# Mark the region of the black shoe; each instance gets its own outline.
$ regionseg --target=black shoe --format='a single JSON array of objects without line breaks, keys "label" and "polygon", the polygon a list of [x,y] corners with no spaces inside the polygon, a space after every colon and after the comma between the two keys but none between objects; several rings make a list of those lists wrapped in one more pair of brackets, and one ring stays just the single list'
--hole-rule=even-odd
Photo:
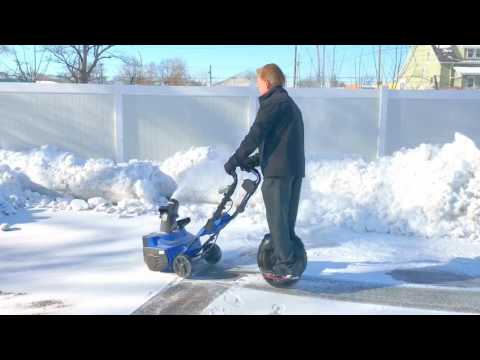
[{"label": "black shoe", "polygon": [[300,279],[300,277],[296,275],[292,274],[280,275],[276,274],[273,272],[264,272],[263,274],[264,278],[274,283],[286,283],[295,281]]},{"label": "black shoe", "polygon": [[284,263],[278,263],[280,264],[276,264],[273,266],[272,273],[273,273],[278,276],[293,279],[297,279],[301,276],[295,270],[295,264],[292,264],[291,266]]}]

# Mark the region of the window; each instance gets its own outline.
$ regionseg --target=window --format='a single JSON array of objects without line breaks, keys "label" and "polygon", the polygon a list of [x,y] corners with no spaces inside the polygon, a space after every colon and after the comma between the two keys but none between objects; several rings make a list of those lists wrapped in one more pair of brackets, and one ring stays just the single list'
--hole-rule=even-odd
[{"label": "window", "polygon": [[480,75],[466,75],[468,76],[464,76],[464,87],[470,89],[480,89]]},{"label": "window", "polygon": [[466,48],[465,51],[465,58],[468,59],[480,59],[480,48]]},{"label": "window", "polygon": [[473,77],[467,77],[466,80],[466,87],[469,88],[473,88],[474,84],[474,80]]}]

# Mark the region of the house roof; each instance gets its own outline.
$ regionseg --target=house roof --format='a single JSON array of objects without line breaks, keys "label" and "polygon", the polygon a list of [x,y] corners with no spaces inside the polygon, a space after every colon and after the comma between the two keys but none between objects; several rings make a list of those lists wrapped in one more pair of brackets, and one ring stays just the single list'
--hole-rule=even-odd
[{"label": "house roof", "polygon": [[455,62],[463,60],[461,59],[456,56],[452,46],[447,46],[443,45],[441,46],[431,45],[437,57],[440,62]]},{"label": "house roof", "polygon": [[236,75],[221,81],[215,83],[214,86],[254,86],[255,84],[256,79],[254,78],[246,77],[240,74],[241,75]]}]

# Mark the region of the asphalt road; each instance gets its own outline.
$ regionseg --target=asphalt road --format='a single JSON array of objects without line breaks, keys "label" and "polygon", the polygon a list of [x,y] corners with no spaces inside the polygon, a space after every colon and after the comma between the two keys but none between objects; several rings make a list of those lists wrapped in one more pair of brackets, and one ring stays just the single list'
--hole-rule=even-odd
[{"label": "asphalt road", "polygon": [[[260,275],[254,272],[247,272],[239,270],[227,270],[219,268],[203,268],[193,278],[180,281],[176,284],[157,294],[133,313],[135,315],[199,314],[216,298],[233,286],[237,286],[264,291],[350,302],[373,304],[431,310],[480,314],[480,279],[452,273],[423,269],[395,270],[389,273],[394,279],[404,282],[399,286],[370,282],[350,281],[328,278],[306,276],[291,288],[283,289],[275,288],[260,280]],[[245,281],[251,278],[255,281]]]}]

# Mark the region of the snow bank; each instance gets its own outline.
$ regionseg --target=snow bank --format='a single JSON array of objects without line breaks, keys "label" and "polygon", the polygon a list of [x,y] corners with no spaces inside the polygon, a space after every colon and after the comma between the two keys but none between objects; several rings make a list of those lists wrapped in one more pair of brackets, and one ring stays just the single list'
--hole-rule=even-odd
[{"label": "snow bank", "polygon": [[[15,208],[27,205],[49,207],[59,210],[71,210],[78,211],[90,209],[123,215],[138,215],[148,211],[155,211],[158,204],[173,196],[183,203],[216,203],[222,198],[217,189],[231,182],[231,178],[223,171],[223,164],[229,154],[218,152],[209,147],[200,147],[177,153],[160,164],[149,161],[131,160],[127,163],[118,164],[108,159],[82,159],[71,153],[62,151],[55,147],[46,145],[26,152],[0,150],[0,162],[10,170],[5,175],[4,188],[9,187],[8,195],[2,195],[2,208],[5,214],[13,213]],[[31,201],[16,200],[18,204],[13,205],[13,198],[22,199]]]},{"label": "snow bank", "polygon": [[[127,163],[118,164],[108,159],[92,159],[84,160],[68,152],[61,151],[53,146],[43,146],[27,152],[19,152],[0,150],[0,164],[5,164],[27,176],[33,188],[36,185],[56,192],[63,198],[56,202],[51,194],[50,198],[53,202],[51,206],[57,206],[62,209],[67,208],[78,210],[87,208],[94,202],[86,203],[89,199],[100,198],[106,201],[100,201],[101,208],[107,208],[106,203],[113,205],[126,200],[136,200],[135,205],[150,209],[154,209],[154,204],[163,202],[172,194],[176,187],[175,181],[169,176],[163,173],[157,164],[147,161],[131,160]],[[81,199],[85,202],[76,201],[72,203],[73,198]],[[118,210],[125,210],[120,206]]]},{"label": "snow bank", "polygon": [[[384,157],[369,163],[361,159],[329,160],[308,160],[298,217],[298,225],[305,227],[313,226],[328,227],[345,227],[358,232],[371,232],[424,237],[464,237],[473,240],[480,239],[480,225],[477,220],[480,213],[480,152],[472,140],[457,132],[453,142],[442,146],[423,144],[413,149],[403,149],[389,157]],[[232,180],[223,173],[223,163],[228,155],[220,154],[209,148],[196,148],[180,154],[164,162],[170,166],[176,163],[181,170],[173,175],[180,184],[174,195],[183,203],[218,202],[221,198],[217,191],[221,185],[227,184]],[[265,223],[265,211],[261,191],[257,191],[246,210],[246,215],[255,223]],[[236,200],[244,191],[238,190]]]},{"label": "snow bank", "polygon": [[[368,162],[358,159],[308,161],[298,216],[298,225],[305,227],[313,225],[323,227],[345,227],[360,232],[371,232],[430,237],[459,237],[480,240],[480,225],[477,219],[480,214],[480,151],[469,138],[457,133],[453,142],[440,146],[423,144],[413,149],[403,149],[391,156]],[[134,160],[120,165],[105,159],[81,160],[73,155],[48,146],[28,152],[15,152],[0,150],[0,164],[4,164],[0,173],[0,205],[3,213],[11,213],[16,207],[35,202],[61,209],[94,210],[133,215],[155,210],[155,204],[170,196],[177,198],[184,206],[218,203],[221,199],[218,189],[230,183],[232,179],[223,171],[223,164],[230,155],[207,147],[192,148],[174,155],[160,164]],[[265,223],[264,208],[261,191],[256,192],[244,214],[254,223]],[[37,193],[38,185],[61,193],[60,197],[50,197]],[[234,200],[239,199],[243,192],[239,187]],[[72,203],[75,198],[85,200]]]},{"label": "snow bank", "polygon": [[24,190],[23,186],[22,175],[17,172],[13,171],[9,166],[5,165],[0,165],[0,214],[10,215],[15,214],[17,208],[25,206],[25,201]]},{"label": "snow bank", "polygon": [[471,139],[456,132],[454,141],[441,147],[432,145],[423,144],[414,149],[404,149],[389,157],[385,157],[369,163],[359,160],[330,161],[309,163],[307,169],[307,179],[299,211],[299,223],[304,225],[311,224],[321,224],[327,226],[344,226],[360,232],[373,232],[430,237],[464,237],[480,240],[480,226],[478,219],[480,212],[480,152]]},{"label": "snow bank", "polygon": [[[44,206],[48,204],[52,205],[53,203],[52,192],[48,191],[33,183],[31,181],[26,175],[17,170],[12,170],[8,165],[0,164],[0,215],[15,215],[18,209],[30,206],[34,204],[38,204]],[[60,196],[56,199],[59,201],[66,201],[70,200]],[[37,191],[44,192],[43,194]]]}]

